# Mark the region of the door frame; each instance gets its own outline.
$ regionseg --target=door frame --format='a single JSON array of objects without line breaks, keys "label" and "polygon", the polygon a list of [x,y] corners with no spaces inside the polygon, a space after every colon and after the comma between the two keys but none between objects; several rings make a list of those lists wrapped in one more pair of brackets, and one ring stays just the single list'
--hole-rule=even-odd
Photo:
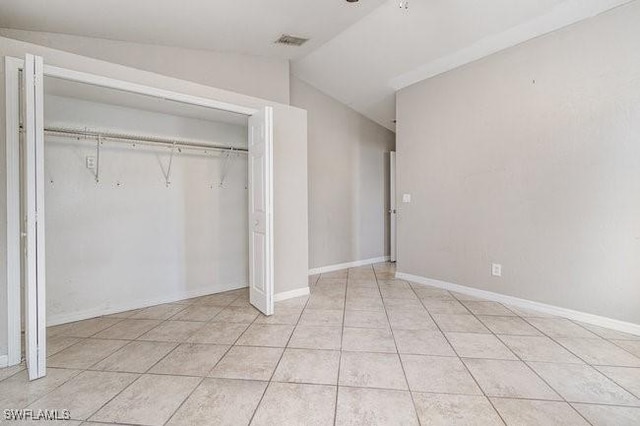
[{"label": "door frame", "polygon": [[390,177],[389,181],[390,187],[390,203],[388,212],[390,219],[390,262],[397,262],[397,205],[396,182],[396,175],[397,157],[395,151],[390,151],[389,160],[389,166]]},{"label": "door frame", "polygon": [[[24,69],[24,60],[5,55],[5,95],[6,133],[7,223],[7,269],[6,274],[7,286],[8,366],[18,364],[21,360],[21,244],[20,213],[20,92],[19,72]],[[103,76],[45,64],[43,68],[43,77],[52,77],[137,94],[144,95],[187,104],[221,110],[251,116],[265,109],[245,106],[187,94]],[[273,301],[274,285],[271,285],[271,301]],[[273,168],[271,168],[270,182],[273,182]],[[270,207],[270,216],[273,217],[273,203]],[[276,257],[272,250],[271,259]],[[271,241],[275,237],[272,232]]]},{"label": "door frame", "polygon": [[20,224],[21,204],[20,188],[21,178],[19,135],[20,117],[20,72],[24,66],[24,60],[11,57],[5,57],[5,102],[6,182],[7,186],[6,191],[7,244],[6,248],[7,258],[7,327],[7,344],[8,348],[7,361],[8,366],[20,364],[22,354],[21,329],[21,264],[21,228]]}]

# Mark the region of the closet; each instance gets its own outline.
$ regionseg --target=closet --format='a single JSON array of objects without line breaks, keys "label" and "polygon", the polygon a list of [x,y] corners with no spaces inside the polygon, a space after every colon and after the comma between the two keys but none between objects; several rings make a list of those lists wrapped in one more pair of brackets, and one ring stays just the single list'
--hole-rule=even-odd
[{"label": "closet", "polygon": [[[27,362],[31,379],[46,375],[46,327],[99,316],[241,288],[249,287],[251,303],[266,315],[273,314],[273,119],[271,108],[254,109],[45,65],[39,58],[28,54],[24,60],[7,61],[7,152],[8,200],[15,203],[8,207],[8,257],[18,261],[10,264],[9,301],[17,301],[22,290],[24,313],[14,306],[9,319],[23,318],[26,334]],[[19,325],[10,326],[9,352],[15,357]]]},{"label": "closet", "polygon": [[248,283],[247,116],[53,78],[44,77],[44,135],[47,308],[47,326],[136,308],[245,287]]}]

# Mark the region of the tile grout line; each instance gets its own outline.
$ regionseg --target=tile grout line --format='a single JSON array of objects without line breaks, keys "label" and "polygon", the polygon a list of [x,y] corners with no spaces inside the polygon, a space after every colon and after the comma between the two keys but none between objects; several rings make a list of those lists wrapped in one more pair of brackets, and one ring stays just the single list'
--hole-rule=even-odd
[{"label": "tile grout line", "polygon": [[[163,425],[167,425],[185,403],[193,394],[207,378],[211,378],[210,374],[231,350],[234,346],[235,348],[237,342],[257,320],[261,316],[258,314],[248,326],[238,336],[217,361],[201,379],[191,392],[189,394],[179,405],[167,419]],[[229,304],[225,308],[230,306],[242,296],[240,295]],[[212,323],[215,318],[223,309],[210,320],[206,324]],[[201,329],[205,327],[203,326]],[[156,363],[154,366],[158,364]]]},{"label": "tile grout line", "polygon": [[[582,357],[556,340],[555,336],[551,336],[533,324],[525,318],[523,318],[526,322],[539,331],[546,337],[583,362],[587,366],[594,370],[598,373],[618,386],[626,392],[633,396],[637,399],[640,400],[635,394],[631,392],[603,373],[598,370],[594,365],[588,362]],[[537,362],[535,361],[527,361],[523,360],[523,362],[560,396],[561,396],[566,403],[581,417],[590,424],[593,424],[572,405],[577,402],[569,401],[563,396],[533,369],[529,364],[531,362]],[[576,325],[584,329],[584,327],[574,323]],[[558,364],[560,363],[546,362],[552,364]],[[573,365],[583,365],[581,364],[570,364]],[[599,403],[601,405],[606,405],[608,404]],[[597,336],[603,340],[608,340]],[[557,317],[558,318],[566,319],[567,318]],[[597,405],[598,403],[593,403]]]},{"label": "tile grout line", "polygon": [[[179,314],[194,304],[185,304],[184,308],[165,319],[160,321],[160,323],[148,330],[142,333],[134,339],[128,340],[129,342],[87,368],[84,370],[97,371],[104,371],[102,370],[90,370],[95,366],[113,355],[117,352],[134,342],[170,343],[174,343],[176,345],[170,351],[153,364],[146,370],[142,373],[137,374],[147,374],[149,371],[173,352],[181,345],[189,342],[185,341],[171,341],[149,340],[142,340],[141,337],[155,329],[158,328],[172,320],[172,318]],[[214,319],[222,310],[209,320],[210,321],[202,322],[202,325],[187,337],[189,338],[194,334],[202,329]],[[223,307],[223,310],[236,300],[242,296],[238,296],[227,305]],[[98,340],[100,339],[91,337],[102,332],[101,331],[86,338],[89,339]],[[119,340],[117,339],[102,339],[105,340]],[[112,327],[116,325],[115,323]]]},{"label": "tile grout line", "polygon": [[[451,343],[449,339],[424,304],[422,300],[418,295],[411,283],[407,281],[409,285],[413,292],[420,302],[423,307],[427,312],[432,321],[436,326],[455,354],[459,362],[463,365],[466,372],[467,372],[483,395],[485,399],[491,406],[498,417],[502,422],[506,426],[507,424],[502,415],[497,409],[494,404],[484,390],[461,357],[455,347]],[[467,306],[459,300],[452,294],[448,290],[447,292],[456,300],[468,311],[473,315]]]},{"label": "tile grout line", "polygon": [[[138,377],[118,392],[111,398],[108,400],[97,409],[87,416],[86,420],[82,421],[87,421],[101,410],[107,405],[135,383],[145,374],[158,363],[161,360],[159,360],[146,370],[147,372],[143,373],[132,373],[134,374],[138,374]],[[152,330],[171,320],[170,319],[174,316],[181,312],[189,306],[188,304],[183,306],[184,308],[168,317],[152,328],[146,332],[142,333],[137,339],[133,340],[112,352],[103,358],[99,361],[93,364],[87,368],[83,369],[81,373],[87,371],[94,371],[89,369],[96,365],[117,352],[121,349],[125,347],[129,344],[135,341],[139,341],[138,339],[143,335]],[[177,343],[175,347],[161,359],[163,359],[177,348],[181,343]],[[98,332],[91,335],[86,338],[88,340],[94,335],[105,330],[102,330]],[[228,306],[236,300],[242,296],[239,296],[227,305]],[[203,377],[198,383],[196,389],[204,379]],[[200,328],[202,328],[208,323],[206,323]],[[122,373],[125,374],[133,374],[131,373]],[[157,306],[162,306],[160,305],[154,305]],[[106,329],[111,328],[110,326]],[[79,341],[75,344],[80,343]],[[147,307],[143,309],[148,309]],[[174,412],[172,415],[176,413]],[[116,324],[112,325],[115,326]]]},{"label": "tile grout line", "polygon": [[256,406],[251,415],[248,425],[252,423],[262,403],[267,392],[271,385],[273,377],[280,363],[297,327],[308,304],[311,297],[309,294],[303,306],[302,310],[289,336],[281,354],[274,368],[262,394]]},{"label": "tile grout line", "polygon": [[[95,415],[101,410],[107,406],[108,404],[119,396],[127,389],[131,387],[135,383],[139,381],[142,376],[147,373],[142,373],[133,381],[118,392],[111,398],[96,410],[90,415],[89,415],[85,421],[89,421],[90,418]],[[160,326],[171,319],[173,316],[183,311],[189,305],[185,305],[185,308],[182,309],[161,322],[161,323],[149,330],[150,331]],[[203,377],[194,388],[191,393],[200,385],[204,379]],[[155,363],[148,369],[146,370],[148,371],[156,365],[160,360],[159,361]],[[169,417],[169,419],[174,415],[177,410],[177,408]],[[169,353],[173,352],[173,350],[179,346],[179,343],[174,349],[169,352]],[[201,327],[199,328],[205,328],[203,327],[207,324],[206,323]],[[138,338],[145,334],[146,334],[146,332],[139,336]],[[178,408],[184,403],[184,399],[179,407]],[[168,354],[167,355],[161,359],[164,359]],[[233,300],[237,300],[237,298]],[[102,359],[106,359],[106,357]],[[229,302],[232,303],[234,302]]]},{"label": "tile grout line", "polygon": [[374,275],[379,294],[382,300],[382,303],[385,315],[389,324],[390,333],[396,349],[396,355],[400,364],[405,380],[407,386],[407,390],[410,396],[413,405],[415,418],[417,419],[419,425],[423,424],[422,423],[418,414],[418,410],[413,393],[407,377],[404,365],[398,349],[396,339],[386,306],[384,302],[384,298],[382,294],[378,280],[377,275],[374,267]]},{"label": "tile grout line", "polygon": [[[516,357],[518,361],[525,365],[536,376],[552,390],[555,394],[561,398],[563,402],[569,406],[574,411],[589,424],[591,424],[582,414],[577,411],[565,397],[552,386],[534,369],[514,351],[510,347],[504,343],[496,333],[488,327],[487,328],[490,333]],[[528,321],[523,318],[527,324],[531,325],[535,329],[542,333],[543,336],[549,337],[541,330],[536,327]],[[478,321],[483,322],[472,310],[467,307],[471,315]],[[502,306],[506,309],[510,311],[511,310],[499,302],[495,302]],[[495,406],[490,398],[489,400],[494,408],[495,410]],[[498,412],[501,417],[502,419],[502,415]],[[462,303],[465,307],[467,306],[463,303]],[[517,318],[519,316],[516,314]]]},{"label": "tile grout line", "polygon": [[340,347],[338,365],[337,375],[336,380],[336,394],[334,408],[334,414],[333,425],[336,426],[340,388],[340,372],[342,364],[343,344],[345,323],[346,317],[346,300],[348,292],[349,286],[349,277],[350,273],[347,269],[347,280],[346,278],[344,297],[342,312],[342,324],[340,338]]},{"label": "tile grout line", "polygon": [[[35,404],[45,396],[48,395],[71,381],[84,372],[89,371],[105,371],[103,370],[91,370],[95,365],[103,361],[135,341],[145,342],[145,340],[137,340],[143,335],[169,321],[179,321],[175,317],[184,311],[194,306],[217,306],[222,308],[220,312],[216,313],[212,318],[206,321],[186,321],[193,322],[202,323],[202,326],[196,332],[205,327],[207,324],[214,323],[213,319],[223,310],[230,306],[243,296],[237,296],[234,300],[224,306],[192,303],[190,304],[184,304],[184,308],[169,317],[145,332],[133,340],[127,339],[117,339],[99,338],[94,336],[114,327],[118,324],[128,319],[139,320],[146,320],[143,318],[113,318],[121,320],[108,327],[86,337],[72,337],[81,339],[80,340],[50,355],[55,355],[65,350],[90,339],[93,340],[123,340],[127,342],[124,345],[89,367],[78,369],[63,367],[52,367],[69,370],[76,370],[76,374],[72,376],[28,405]],[[500,341],[509,351],[513,352],[517,360],[525,364],[531,370],[551,389],[567,404],[579,415],[584,418],[575,408],[572,404],[582,404],[608,406],[627,407],[633,407],[628,405],[591,402],[570,402],[561,395],[529,365],[528,361],[525,361],[508,346],[504,342],[499,335],[490,328],[488,333],[481,333],[483,334],[492,335]],[[586,365],[597,371],[600,375],[614,383],[622,389],[635,397],[633,393],[628,391],[625,387],[620,385],[613,379],[609,377],[598,369],[595,364],[591,364],[587,362],[568,348],[550,336],[540,330],[534,325],[528,321],[528,317],[524,317],[517,313],[514,317],[502,315],[497,315],[512,318],[519,318],[535,329],[541,332],[541,336],[548,338],[556,344],[565,349],[585,364],[572,364],[575,365]],[[297,326],[298,326],[304,312],[308,310],[309,298],[303,307],[285,347],[273,371],[261,398],[252,416],[252,420],[258,408],[262,402],[267,389],[271,383],[290,383],[286,382],[274,381],[273,378]],[[133,373],[140,375],[135,380],[123,389],[115,396],[87,418],[94,415],[121,393],[140,379],[143,375],[148,374],[151,369],[177,349],[180,345],[191,343],[189,342],[170,342],[177,345],[150,367],[143,373]],[[341,336],[340,359],[338,367],[338,382],[336,392],[336,404],[334,412],[334,424],[336,423],[338,394],[340,386],[339,382],[341,362],[343,350],[342,343],[346,321],[346,294],[342,310],[343,315],[342,319]],[[212,371],[228,353],[233,347],[241,346],[264,347],[259,345],[237,345],[237,341],[244,335],[251,326],[255,324],[259,317],[258,315],[244,330],[229,347],[212,368]],[[457,352],[433,317],[431,312],[425,305],[424,300],[418,297],[422,307],[425,309],[440,332],[452,348],[458,359],[466,366],[463,360],[472,357],[461,357]],[[176,413],[208,376],[210,372],[203,376],[191,376],[178,374],[177,376],[186,377],[197,377],[201,379],[190,393],[172,414],[167,422],[174,417]],[[594,334],[593,339],[600,339],[616,346],[635,357],[636,356],[609,339],[587,329],[585,330]],[[383,306],[396,348],[396,354],[400,357],[393,330],[390,323],[386,305],[383,297]],[[534,400],[547,401],[551,401],[546,399],[507,397],[503,397],[497,396],[496,399]],[[373,270],[377,288],[379,294],[382,295],[375,267],[374,266]],[[479,388],[492,405],[495,410],[501,418],[501,415],[476,381]],[[453,298],[465,308],[465,310],[470,311],[464,302],[452,295]],[[482,315],[469,312],[474,318],[484,324],[484,322],[480,317]],[[3,379],[3,381],[12,377],[24,370],[24,368]],[[349,287],[349,279],[348,277],[345,289],[348,294]],[[401,361],[401,365],[408,385],[408,380]],[[417,295],[414,287],[410,285],[413,293]],[[315,282],[316,283],[322,278],[319,274]],[[547,363],[556,364],[566,364],[550,361]],[[424,393],[433,393],[437,394],[443,392],[421,392]],[[613,365],[610,367],[618,367],[623,368],[624,366]],[[467,370],[475,382],[475,377]],[[112,371],[116,373],[126,373],[122,371]],[[367,327],[354,327],[358,328],[371,329]],[[157,375],[167,375],[171,376],[171,374],[154,374]],[[585,329],[579,324],[574,324],[579,327]],[[313,383],[307,383],[310,385],[318,385]],[[487,358],[475,358],[478,359],[489,359]],[[636,367],[624,367],[627,368],[638,368]],[[598,364],[597,366],[607,366]],[[354,386],[344,386],[348,388]],[[96,317],[98,318],[107,318],[106,317]],[[152,342],[161,342],[159,341],[149,341]],[[487,315],[491,317],[496,315]],[[357,353],[362,351],[353,351]],[[414,400],[414,409],[416,409]],[[409,389],[410,393],[414,392]],[[452,395],[457,395],[453,392]],[[422,393],[417,391],[415,393]],[[356,386],[355,388],[361,388]]]}]

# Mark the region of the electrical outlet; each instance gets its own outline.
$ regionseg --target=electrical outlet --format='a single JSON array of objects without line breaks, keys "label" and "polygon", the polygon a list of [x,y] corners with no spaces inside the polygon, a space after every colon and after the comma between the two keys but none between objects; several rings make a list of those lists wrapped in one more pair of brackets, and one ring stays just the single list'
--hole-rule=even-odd
[{"label": "electrical outlet", "polygon": [[411,194],[403,194],[402,198],[402,202],[405,203],[411,203]]},{"label": "electrical outlet", "polygon": [[94,156],[86,156],[86,168],[88,169],[95,170],[96,166],[96,157]]},{"label": "electrical outlet", "polygon": [[493,263],[491,269],[492,276],[499,277],[503,276],[502,275],[502,265]]}]

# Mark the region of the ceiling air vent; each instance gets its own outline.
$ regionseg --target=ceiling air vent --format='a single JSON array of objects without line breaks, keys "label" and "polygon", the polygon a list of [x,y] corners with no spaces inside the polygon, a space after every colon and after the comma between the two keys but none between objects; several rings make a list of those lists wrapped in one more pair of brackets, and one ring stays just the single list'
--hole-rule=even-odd
[{"label": "ceiling air vent", "polygon": [[285,34],[283,34],[280,38],[275,41],[276,44],[280,44],[290,46],[301,46],[309,40],[309,39],[305,38],[297,37]]}]

